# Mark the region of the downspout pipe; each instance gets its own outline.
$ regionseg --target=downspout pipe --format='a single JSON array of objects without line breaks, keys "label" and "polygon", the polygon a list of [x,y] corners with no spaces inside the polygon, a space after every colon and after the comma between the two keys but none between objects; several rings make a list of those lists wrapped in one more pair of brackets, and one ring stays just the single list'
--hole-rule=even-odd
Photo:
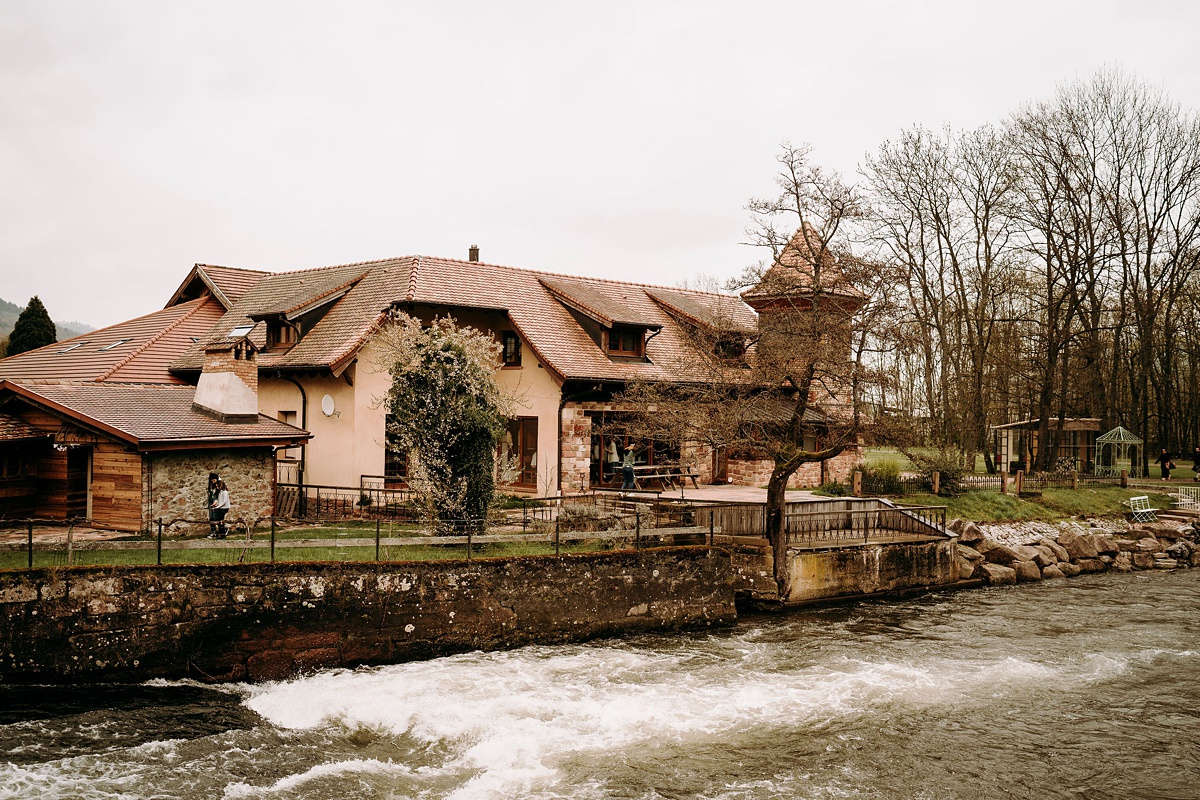
[{"label": "downspout pipe", "polygon": [[[285,376],[281,374],[280,378],[291,383],[296,386],[300,393],[301,397],[301,428],[307,431],[307,395],[302,385],[296,379],[289,376]],[[303,494],[304,479],[306,472],[306,454],[307,442],[300,445],[301,452],[300,457],[300,465],[298,479],[301,497]]]}]

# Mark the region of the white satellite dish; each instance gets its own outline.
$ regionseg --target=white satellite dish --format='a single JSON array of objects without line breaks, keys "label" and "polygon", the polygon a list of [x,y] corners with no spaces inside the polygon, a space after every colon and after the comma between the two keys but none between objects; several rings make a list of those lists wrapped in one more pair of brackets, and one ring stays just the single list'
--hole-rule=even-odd
[{"label": "white satellite dish", "polygon": [[327,394],[322,397],[321,404],[321,409],[324,415],[328,417],[333,415],[335,411],[335,402],[331,395]]}]

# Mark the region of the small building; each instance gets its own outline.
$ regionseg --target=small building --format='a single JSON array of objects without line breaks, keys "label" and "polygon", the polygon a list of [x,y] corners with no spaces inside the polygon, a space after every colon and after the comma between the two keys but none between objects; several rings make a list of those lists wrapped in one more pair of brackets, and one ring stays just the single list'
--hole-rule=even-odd
[{"label": "small building", "polygon": [[[1057,437],[1057,446],[1051,459],[1055,469],[1090,472],[1096,439],[1101,427],[1101,420],[1096,418],[1055,418],[1048,420],[1051,442]],[[1041,420],[1036,418],[992,426],[997,468],[1013,473],[1019,470],[1029,470],[1029,465],[1039,463],[1042,450],[1039,432]]]},{"label": "small building", "polygon": [[233,341],[209,347],[199,385],[94,381],[0,381],[0,518],[34,518],[83,521],[93,526],[130,532],[149,530],[158,519],[204,520],[208,473],[218,472],[234,497],[233,517],[259,518],[271,515],[274,497],[275,450],[304,443],[312,437],[301,429],[258,414],[253,344]]}]

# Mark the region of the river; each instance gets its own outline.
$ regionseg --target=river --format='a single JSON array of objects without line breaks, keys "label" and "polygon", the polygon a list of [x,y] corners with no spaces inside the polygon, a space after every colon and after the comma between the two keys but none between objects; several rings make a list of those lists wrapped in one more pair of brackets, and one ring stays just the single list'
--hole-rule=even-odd
[{"label": "river", "polygon": [[732,629],[688,635],[645,635],[620,640],[469,654],[395,666],[327,671],[280,683],[213,687],[166,681],[126,687],[0,687],[0,798],[697,798],[731,800],[770,798],[1200,798],[1200,570],[1092,576],[1050,583],[930,595],[901,602],[872,602],[745,619]]}]

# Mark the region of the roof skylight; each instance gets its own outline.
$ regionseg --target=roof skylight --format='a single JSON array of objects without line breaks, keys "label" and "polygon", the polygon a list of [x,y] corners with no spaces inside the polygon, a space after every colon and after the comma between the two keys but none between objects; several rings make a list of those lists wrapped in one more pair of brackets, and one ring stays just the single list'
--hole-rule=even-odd
[{"label": "roof skylight", "polygon": [[245,336],[253,329],[254,325],[252,324],[243,324],[235,327],[228,333],[228,338],[233,338]]},{"label": "roof skylight", "polygon": [[70,352],[89,343],[87,342],[81,342],[70,345],[62,350],[56,351],[57,354],[62,354]]},{"label": "roof skylight", "polygon": [[111,350],[116,348],[125,343],[126,343],[132,340],[129,338],[124,338],[116,341],[99,349],[97,352],[102,352]]}]

